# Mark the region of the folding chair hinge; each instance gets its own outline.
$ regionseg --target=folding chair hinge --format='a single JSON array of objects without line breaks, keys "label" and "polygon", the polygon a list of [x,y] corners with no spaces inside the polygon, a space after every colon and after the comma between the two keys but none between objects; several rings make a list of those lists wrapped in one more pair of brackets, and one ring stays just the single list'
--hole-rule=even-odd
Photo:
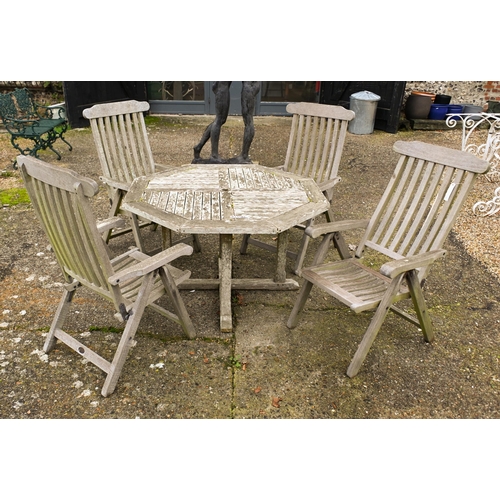
[{"label": "folding chair hinge", "polygon": [[133,314],[133,312],[132,310],[128,311],[127,310],[126,306],[122,303],[120,303],[119,306],[119,312],[123,321],[127,321]]},{"label": "folding chair hinge", "polygon": [[64,287],[68,292],[71,292],[75,290],[80,286],[81,286],[81,283],[75,280],[70,283],[65,284]]}]

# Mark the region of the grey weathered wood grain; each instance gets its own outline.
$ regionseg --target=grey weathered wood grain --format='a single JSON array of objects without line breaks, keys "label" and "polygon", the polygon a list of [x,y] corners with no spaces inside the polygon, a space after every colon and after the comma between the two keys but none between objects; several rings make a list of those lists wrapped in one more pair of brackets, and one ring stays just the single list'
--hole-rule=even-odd
[{"label": "grey weathered wood grain", "polygon": [[[302,221],[316,216],[329,209],[329,202],[314,181],[289,172],[281,171],[258,165],[218,164],[193,164],[135,179],[124,199],[123,208],[141,218],[152,221],[170,230],[186,234],[218,234],[220,239],[219,280],[189,280],[183,287],[208,288],[219,287],[221,307],[221,331],[231,331],[232,323],[230,291],[236,287],[251,289],[260,288],[270,290],[296,289],[299,285],[293,280],[287,280],[285,271],[288,239],[287,231]],[[233,280],[231,275],[233,234],[278,234],[277,268],[271,280]]]},{"label": "grey weathered wood grain", "polygon": [[[298,317],[313,286],[317,286],[356,312],[376,310],[347,371],[348,376],[353,377],[357,374],[389,310],[420,327],[426,341],[431,342],[435,336],[421,286],[435,261],[445,255],[444,243],[466,198],[472,187],[478,174],[487,172],[488,164],[469,153],[420,142],[407,142],[397,141],[393,147],[400,155],[394,172],[380,201],[368,223],[364,221],[358,226],[367,228],[356,248],[355,256],[332,262],[324,262],[327,246],[339,231],[356,227],[354,221],[338,222],[321,225],[306,230],[311,237],[324,235],[312,266],[303,269],[302,275],[305,282],[288,320],[287,324],[291,329],[297,325]],[[362,263],[362,258],[366,247],[380,253],[379,259],[391,259],[376,270]],[[416,315],[410,314],[395,306],[398,301],[411,298]]]}]

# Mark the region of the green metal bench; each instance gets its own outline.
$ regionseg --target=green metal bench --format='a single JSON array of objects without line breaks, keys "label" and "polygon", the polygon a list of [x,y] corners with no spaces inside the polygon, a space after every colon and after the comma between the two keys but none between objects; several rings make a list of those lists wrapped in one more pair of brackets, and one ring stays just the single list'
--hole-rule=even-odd
[{"label": "green metal bench", "polygon": [[[31,93],[28,89],[24,88],[8,93],[0,93],[0,115],[7,131],[11,134],[11,144],[22,154],[38,157],[38,152],[48,148],[56,154],[58,159],[62,159],[60,153],[53,148],[54,142],[59,139],[66,143],[71,151],[73,147],[63,136],[67,129],[68,124],[63,106],[41,106],[35,102]],[[16,169],[16,159],[12,164]],[[27,143],[23,138],[33,142]]]}]

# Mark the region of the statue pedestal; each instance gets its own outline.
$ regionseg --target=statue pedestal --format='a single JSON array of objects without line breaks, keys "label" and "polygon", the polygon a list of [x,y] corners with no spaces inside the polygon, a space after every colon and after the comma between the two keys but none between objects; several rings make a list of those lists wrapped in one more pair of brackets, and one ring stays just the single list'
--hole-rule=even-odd
[{"label": "statue pedestal", "polygon": [[218,158],[220,159],[206,158],[195,158],[190,162],[193,164],[251,164],[253,163],[250,158],[246,159],[242,159],[241,157],[236,157],[227,159]]}]

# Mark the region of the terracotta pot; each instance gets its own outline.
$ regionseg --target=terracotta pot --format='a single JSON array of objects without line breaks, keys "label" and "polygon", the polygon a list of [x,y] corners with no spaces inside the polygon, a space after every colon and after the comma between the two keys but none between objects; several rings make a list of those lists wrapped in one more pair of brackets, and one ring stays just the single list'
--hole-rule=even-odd
[{"label": "terracotta pot", "polygon": [[407,99],[405,107],[405,114],[408,119],[427,119],[432,103],[431,95],[427,95],[412,93]]},{"label": "terracotta pot", "polygon": [[427,96],[431,97],[432,102],[434,102],[436,97],[436,94],[434,93],[422,91],[412,91],[412,94],[415,95],[420,95]]}]

